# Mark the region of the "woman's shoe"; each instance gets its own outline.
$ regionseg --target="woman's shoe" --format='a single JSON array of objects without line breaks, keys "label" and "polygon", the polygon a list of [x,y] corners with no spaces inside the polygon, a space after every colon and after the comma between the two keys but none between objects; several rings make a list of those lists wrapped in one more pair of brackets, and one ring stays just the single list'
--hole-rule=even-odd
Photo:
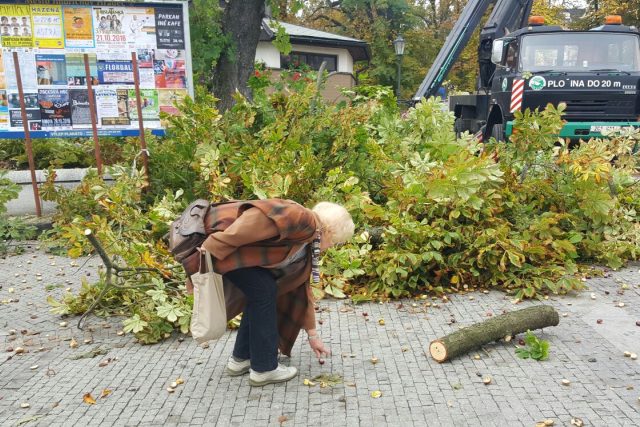
[{"label": "woman's shoe", "polygon": [[251,369],[249,379],[249,384],[252,386],[263,386],[269,384],[284,382],[288,381],[295,377],[298,372],[296,367],[289,367],[279,364],[277,368],[271,371],[263,372],[257,372]]},{"label": "woman's shoe", "polygon": [[241,361],[237,361],[232,357],[230,357],[226,368],[226,372],[231,376],[239,376],[249,372],[250,368],[250,361],[249,359]]}]

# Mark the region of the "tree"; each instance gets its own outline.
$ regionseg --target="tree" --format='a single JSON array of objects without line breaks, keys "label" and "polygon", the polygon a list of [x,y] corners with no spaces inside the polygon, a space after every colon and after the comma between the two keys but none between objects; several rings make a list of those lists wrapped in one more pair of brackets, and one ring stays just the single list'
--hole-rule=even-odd
[{"label": "tree", "polygon": [[191,40],[193,73],[195,82],[211,89],[213,82],[213,71],[216,64],[225,45],[225,38],[222,33],[222,10],[219,6],[219,0],[193,0],[190,5],[190,28]]},{"label": "tree", "polygon": [[262,20],[265,14],[265,0],[229,0],[220,2],[222,9],[222,32],[226,38],[222,53],[215,66],[212,82],[214,95],[219,99],[218,107],[222,112],[234,105],[234,96],[237,92],[247,97],[251,96],[247,83],[254,70],[255,56],[260,34]]}]

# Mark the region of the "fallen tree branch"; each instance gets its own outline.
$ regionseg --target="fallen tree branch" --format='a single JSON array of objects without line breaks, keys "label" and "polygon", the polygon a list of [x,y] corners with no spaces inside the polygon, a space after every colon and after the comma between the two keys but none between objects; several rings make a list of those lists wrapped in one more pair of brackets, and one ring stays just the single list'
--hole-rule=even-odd
[{"label": "fallen tree branch", "polygon": [[540,305],[507,313],[461,329],[451,334],[435,340],[430,343],[429,352],[436,361],[443,362],[464,354],[473,349],[503,338],[531,330],[539,329],[550,326],[557,326],[559,322],[559,315],[553,307],[546,305]]}]

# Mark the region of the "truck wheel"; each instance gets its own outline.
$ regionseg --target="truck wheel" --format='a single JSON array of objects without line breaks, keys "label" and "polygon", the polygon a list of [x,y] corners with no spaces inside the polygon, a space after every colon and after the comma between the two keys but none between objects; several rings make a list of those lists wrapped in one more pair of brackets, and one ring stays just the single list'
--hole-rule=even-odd
[{"label": "truck wheel", "polygon": [[492,125],[491,136],[495,139],[500,142],[505,141],[505,137],[504,124],[502,123],[496,123]]}]

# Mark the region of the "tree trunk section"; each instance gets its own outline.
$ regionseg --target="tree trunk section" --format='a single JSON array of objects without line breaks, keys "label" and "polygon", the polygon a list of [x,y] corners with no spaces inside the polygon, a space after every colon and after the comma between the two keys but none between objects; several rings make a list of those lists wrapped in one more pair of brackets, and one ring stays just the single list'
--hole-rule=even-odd
[{"label": "tree trunk section", "polygon": [[517,334],[550,326],[556,326],[559,322],[559,315],[553,307],[545,305],[539,305],[504,314],[464,328],[431,342],[429,348],[430,354],[436,361],[441,362],[452,359],[473,349],[500,339]]},{"label": "tree trunk section", "polygon": [[244,96],[250,98],[251,94],[247,84],[249,78],[254,71],[255,56],[261,30],[261,25],[265,12],[265,0],[229,0],[224,9],[222,29],[223,33],[228,39],[228,45],[216,64],[213,80],[214,95],[219,99],[218,107],[220,111],[225,111],[235,105],[233,97],[237,90]]}]

